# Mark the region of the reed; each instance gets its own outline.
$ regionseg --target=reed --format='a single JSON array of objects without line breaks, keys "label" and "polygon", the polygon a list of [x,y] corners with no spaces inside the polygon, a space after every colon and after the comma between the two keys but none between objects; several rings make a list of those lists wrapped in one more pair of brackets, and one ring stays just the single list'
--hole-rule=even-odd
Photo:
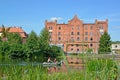
[{"label": "reed", "polygon": [[42,65],[37,65],[35,66],[31,64],[26,65],[24,66],[14,65],[0,66],[0,80],[117,80],[115,79],[119,78],[119,73],[120,73],[119,71],[120,65],[119,65],[115,62],[113,60],[107,59],[93,59],[95,60],[90,60],[86,63],[85,67],[87,68],[84,70],[71,70],[65,73],[63,72],[57,72],[49,74],[47,71],[47,68],[43,67],[40,66]]}]

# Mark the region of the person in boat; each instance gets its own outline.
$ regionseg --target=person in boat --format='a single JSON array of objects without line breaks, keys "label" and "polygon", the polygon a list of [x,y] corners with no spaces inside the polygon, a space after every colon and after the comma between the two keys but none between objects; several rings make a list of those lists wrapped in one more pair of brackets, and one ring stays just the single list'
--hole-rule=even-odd
[{"label": "person in boat", "polygon": [[49,56],[47,62],[51,63],[52,62],[53,62]]},{"label": "person in boat", "polygon": [[[47,62],[50,63],[52,62],[50,57],[49,56]],[[51,67],[47,67],[48,72],[52,71],[51,70]]]},{"label": "person in boat", "polygon": [[56,57],[54,60],[54,63],[57,63]]},{"label": "person in boat", "polygon": [[[57,67],[55,65],[54,67],[55,73],[57,71]],[[57,61],[55,57],[54,62],[56,65],[57,63]]]}]

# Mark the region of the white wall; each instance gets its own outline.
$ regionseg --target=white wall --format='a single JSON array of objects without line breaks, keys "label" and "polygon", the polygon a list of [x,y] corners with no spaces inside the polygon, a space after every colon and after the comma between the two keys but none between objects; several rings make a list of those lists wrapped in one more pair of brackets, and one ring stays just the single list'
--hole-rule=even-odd
[{"label": "white wall", "polygon": [[120,50],[120,44],[112,44],[112,50]]}]

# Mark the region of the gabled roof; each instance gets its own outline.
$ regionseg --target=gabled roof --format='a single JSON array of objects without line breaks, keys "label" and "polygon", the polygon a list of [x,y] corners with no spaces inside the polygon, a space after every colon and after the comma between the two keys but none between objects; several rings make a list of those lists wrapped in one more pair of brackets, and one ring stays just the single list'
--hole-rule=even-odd
[{"label": "gabled roof", "polygon": [[[22,38],[27,37],[26,35],[26,33],[21,27],[10,27],[10,28],[9,32],[12,33],[19,33],[21,37],[24,37]],[[2,27],[0,27],[0,33],[2,31]],[[6,28],[7,28],[7,27],[6,26]]]},{"label": "gabled roof", "polygon": [[80,20],[77,16],[76,14],[73,18],[74,19],[72,19],[68,22],[74,21],[72,20],[76,20],[80,21]]}]

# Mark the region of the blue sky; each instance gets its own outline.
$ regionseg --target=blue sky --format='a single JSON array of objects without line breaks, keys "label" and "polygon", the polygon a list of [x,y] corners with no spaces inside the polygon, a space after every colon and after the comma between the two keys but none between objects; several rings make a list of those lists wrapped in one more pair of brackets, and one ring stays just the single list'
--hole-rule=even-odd
[{"label": "blue sky", "polygon": [[120,38],[118,34],[120,34],[120,0],[0,0],[0,25],[4,24],[6,26],[20,26],[28,33],[30,33],[32,29],[33,30],[38,34],[40,33],[41,29],[45,28],[44,27],[45,20],[58,19],[59,24],[60,23],[65,22],[66,24],[68,20],[73,18],[74,15],[76,15],[86,23],[94,23],[96,18],[97,19],[100,20],[104,20],[108,19],[109,21],[109,33],[111,37],[111,40],[116,41],[120,41]]}]

